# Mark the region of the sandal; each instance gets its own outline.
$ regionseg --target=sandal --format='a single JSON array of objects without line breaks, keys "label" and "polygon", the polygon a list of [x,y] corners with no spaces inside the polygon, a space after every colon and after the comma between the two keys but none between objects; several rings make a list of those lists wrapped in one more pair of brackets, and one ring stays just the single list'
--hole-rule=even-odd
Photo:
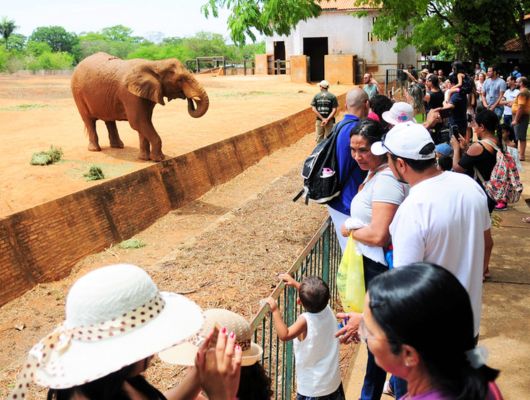
[{"label": "sandal", "polygon": [[523,217],[522,220],[522,222],[526,223],[530,223],[530,217]]}]

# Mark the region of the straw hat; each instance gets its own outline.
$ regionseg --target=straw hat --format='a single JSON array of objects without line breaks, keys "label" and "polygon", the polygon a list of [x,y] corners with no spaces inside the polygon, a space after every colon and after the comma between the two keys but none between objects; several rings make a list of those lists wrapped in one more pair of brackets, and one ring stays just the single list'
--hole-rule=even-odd
[{"label": "straw hat", "polygon": [[[225,327],[228,332],[234,332],[236,336],[236,343],[240,345],[242,349],[242,366],[251,366],[260,360],[263,352],[262,347],[251,341],[253,333],[250,325],[247,320],[238,314],[228,310],[222,309],[209,309],[204,312],[205,322],[201,331],[202,336],[208,335],[214,326]],[[159,353],[159,357],[164,361],[172,364],[185,365],[193,365],[198,348],[196,344],[186,342]]]},{"label": "straw hat", "polygon": [[148,357],[160,351],[193,338],[202,326],[204,318],[198,305],[183,296],[166,292],[160,292],[147,273],[136,265],[118,264],[97,269],[80,278],[70,289],[66,302],[66,318],[63,323],[31,349],[29,355],[10,398],[15,399],[24,398],[24,389],[32,382],[47,387],[59,389],[72,387],[95,380]]}]

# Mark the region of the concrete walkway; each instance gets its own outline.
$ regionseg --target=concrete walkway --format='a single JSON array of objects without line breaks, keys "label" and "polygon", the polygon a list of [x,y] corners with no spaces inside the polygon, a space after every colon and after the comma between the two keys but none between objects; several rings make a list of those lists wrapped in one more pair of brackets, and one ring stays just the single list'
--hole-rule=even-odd
[{"label": "concrete walkway", "polygon": [[[489,352],[488,365],[501,371],[497,382],[506,400],[530,399],[530,374],[528,369],[530,365],[530,223],[522,223],[521,218],[530,215],[530,208],[524,200],[530,198],[530,161],[525,161],[522,166],[526,169],[520,174],[525,188],[521,200],[507,211],[494,213],[502,218],[500,226],[493,228],[494,246],[490,267],[491,279],[485,283],[483,295],[483,310],[481,324],[479,345],[486,347]],[[346,399],[351,400],[359,399],[366,363],[366,346],[359,346],[346,384]],[[383,395],[383,399],[391,399],[391,397]]]}]

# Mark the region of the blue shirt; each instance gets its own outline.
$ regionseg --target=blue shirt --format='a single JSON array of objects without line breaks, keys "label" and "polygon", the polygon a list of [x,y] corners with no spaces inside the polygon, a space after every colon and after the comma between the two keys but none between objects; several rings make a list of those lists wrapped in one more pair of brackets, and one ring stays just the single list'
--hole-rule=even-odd
[{"label": "blue shirt", "polygon": [[451,96],[449,101],[454,107],[452,114],[449,118],[449,122],[452,126],[454,124],[459,125],[465,124],[467,127],[467,96],[461,92],[454,92]]},{"label": "blue shirt", "polygon": [[505,81],[498,77],[494,80],[489,78],[484,82],[483,87],[483,92],[486,97],[486,102],[488,106],[492,105],[496,102],[499,97],[501,90],[503,93],[506,89],[506,85]]},{"label": "blue shirt", "polygon": [[350,132],[360,121],[358,117],[347,113],[342,121],[353,120],[353,122],[341,127],[337,138],[336,149],[336,153],[338,164],[338,172],[339,178],[342,184],[342,189],[340,195],[335,198],[328,203],[330,207],[344,214],[350,216],[350,207],[353,197],[357,194],[359,185],[363,182],[366,172],[362,171],[355,160],[351,157],[350,142]]}]

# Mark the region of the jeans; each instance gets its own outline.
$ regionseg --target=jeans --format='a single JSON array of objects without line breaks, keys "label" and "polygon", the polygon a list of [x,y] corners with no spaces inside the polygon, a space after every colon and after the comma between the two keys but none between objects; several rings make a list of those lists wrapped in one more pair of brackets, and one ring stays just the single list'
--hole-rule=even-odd
[{"label": "jeans", "polygon": [[407,392],[407,384],[406,380],[397,377],[392,375],[390,379],[390,385],[396,399],[399,399],[404,396]]},{"label": "jeans", "polygon": [[[384,384],[386,377],[386,371],[385,371],[376,365],[373,354],[368,349],[368,356],[366,370],[362,389],[360,399],[363,400],[379,400],[382,394]],[[388,267],[363,256],[364,270],[365,286],[367,290],[372,279],[378,275],[388,270]]]},{"label": "jeans", "polygon": [[368,349],[368,357],[363,386],[361,391],[360,400],[378,400],[381,398],[386,377],[386,371],[377,366],[375,359],[372,353]]},{"label": "jeans", "polygon": [[514,116],[510,115],[503,115],[503,123],[508,125],[511,126],[512,121],[512,117]]},{"label": "jeans", "polygon": [[494,111],[498,118],[500,123],[504,111],[504,107],[503,106],[499,106],[495,108]]},{"label": "jeans", "polygon": [[330,394],[324,396],[312,397],[302,395],[297,393],[296,399],[299,400],[345,400],[345,396],[343,388],[342,383],[341,383],[338,389],[334,392]]}]

